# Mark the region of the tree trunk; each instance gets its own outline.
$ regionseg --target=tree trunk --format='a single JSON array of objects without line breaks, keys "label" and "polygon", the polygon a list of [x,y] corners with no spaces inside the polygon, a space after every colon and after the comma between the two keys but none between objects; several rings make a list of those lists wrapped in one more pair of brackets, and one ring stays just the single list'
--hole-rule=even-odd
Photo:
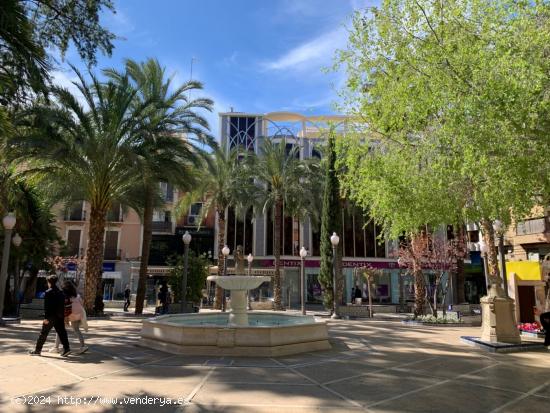
[{"label": "tree trunk", "polygon": [[[458,258],[456,265],[456,286],[453,288],[456,289],[456,301],[458,304],[466,302],[465,295],[465,285],[464,262],[464,258]],[[465,235],[463,226],[460,226],[457,235],[461,241],[461,243],[465,243]]]},{"label": "tree trunk", "polygon": [[281,200],[277,200],[275,204],[274,219],[274,248],[275,270],[273,281],[274,303],[274,310],[282,310],[282,297],[281,284],[280,263],[281,241],[282,210],[282,206],[283,202]]},{"label": "tree trunk", "polygon": [[466,302],[465,293],[465,284],[464,263],[464,259],[458,258],[456,266],[456,303],[460,304]]},{"label": "tree trunk", "polygon": [[90,216],[90,225],[89,229],[87,250],[86,254],[87,262],[85,282],[84,303],[86,311],[90,314],[95,314],[102,311],[101,307],[103,302],[100,290],[101,286],[103,257],[105,222],[105,217],[106,211],[100,210],[92,204]]},{"label": "tree trunk", "polygon": [[487,248],[487,264],[490,277],[499,282],[500,279],[498,265],[494,230],[491,221],[487,219],[483,219],[481,223],[483,234],[483,238],[486,244]]},{"label": "tree trunk", "polygon": [[437,295],[439,284],[439,282],[437,278],[436,278],[434,287],[433,298],[433,313],[434,317],[437,317],[438,314],[437,309]]},{"label": "tree trunk", "polygon": [[154,208],[153,207],[153,194],[148,188],[145,193],[145,203],[143,213],[143,220],[142,243],[140,267],[136,297],[135,308],[135,314],[143,314],[143,307],[146,294],[147,274],[150,249],[152,238],[152,224]]},{"label": "tree trunk", "polygon": [[[414,261],[413,266],[413,272],[415,287],[415,301],[414,316],[415,320],[418,316],[424,315],[424,308],[426,300],[427,291],[423,271],[422,272],[421,257],[413,257]],[[423,242],[422,237],[417,235],[411,238],[411,246],[414,252],[421,250],[415,244],[419,242]]]},{"label": "tree trunk", "polygon": [[[224,257],[222,250],[225,244],[225,208],[217,207],[218,221],[218,241],[217,239],[218,247],[218,276],[223,276],[224,272],[224,268],[225,264]],[[218,310],[222,308],[223,289],[216,284],[214,304],[213,302],[213,308]]]}]

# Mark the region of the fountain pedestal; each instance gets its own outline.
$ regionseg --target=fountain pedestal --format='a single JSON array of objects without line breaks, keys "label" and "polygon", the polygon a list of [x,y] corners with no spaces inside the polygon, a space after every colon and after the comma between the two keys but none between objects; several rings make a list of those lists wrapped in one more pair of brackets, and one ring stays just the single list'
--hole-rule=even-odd
[{"label": "fountain pedestal", "polygon": [[231,309],[229,315],[229,324],[240,326],[248,326],[247,300],[246,294],[247,290],[230,290],[231,302]]},{"label": "fountain pedestal", "polygon": [[237,326],[248,326],[247,298],[245,293],[249,290],[257,288],[264,282],[269,282],[272,278],[268,276],[209,276],[207,279],[214,282],[223,289],[230,290],[231,300],[231,309],[229,315],[229,324]]}]

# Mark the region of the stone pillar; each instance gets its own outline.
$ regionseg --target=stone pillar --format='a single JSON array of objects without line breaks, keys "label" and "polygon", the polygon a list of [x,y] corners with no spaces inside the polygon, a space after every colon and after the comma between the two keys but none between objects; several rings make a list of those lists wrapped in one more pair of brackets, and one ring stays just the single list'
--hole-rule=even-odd
[{"label": "stone pillar", "polygon": [[517,328],[515,313],[515,301],[507,297],[500,296],[497,285],[492,284],[487,296],[481,298],[482,319],[481,336],[481,340],[489,342],[497,342],[517,344],[521,342],[520,334]]},{"label": "stone pillar", "polygon": [[247,301],[246,294],[246,290],[230,290],[231,298],[231,310],[229,316],[229,325],[248,326]]}]

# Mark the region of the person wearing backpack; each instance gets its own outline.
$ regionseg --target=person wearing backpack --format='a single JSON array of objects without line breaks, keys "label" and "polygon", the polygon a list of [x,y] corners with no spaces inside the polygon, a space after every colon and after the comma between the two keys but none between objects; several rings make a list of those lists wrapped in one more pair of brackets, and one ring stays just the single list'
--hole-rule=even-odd
[{"label": "person wearing backpack", "polygon": [[44,301],[44,318],[41,331],[34,350],[28,353],[33,356],[40,356],[42,348],[47,339],[48,335],[52,328],[56,328],[55,329],[63,346],[63,351],[60,356],[67,357],[70,353],[70,347],[64,321],[64,307],[65,299],[64,295],[57,286],[57,275],[50,275],[46,278],[49,289],[45,292]]},{"label": "person wearing backpack", "polygon": [[[87,332],[87,326],[86,315],[80,295],[77,293],[75,285],[70,281],[65,281],[62,286],[62,290],[65,296],[65,322],[66,324],[70,323],[73,330],[79,340],[81,346],[77,353],[81,354],[85,352],[89,349],[85,344],[83,336],[79,328],[83,327]],[[60,338],[58,335],[56,341],[55,350],[59,350]]]}]

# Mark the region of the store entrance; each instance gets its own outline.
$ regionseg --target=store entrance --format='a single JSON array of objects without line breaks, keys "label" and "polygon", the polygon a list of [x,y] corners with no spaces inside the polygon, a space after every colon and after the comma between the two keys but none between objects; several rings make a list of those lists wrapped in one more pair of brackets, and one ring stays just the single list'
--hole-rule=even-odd
[{"label": "store entrance", "polygon": [[535,297],[535,292],[533,286],[518,286],[518,295],[520,314],[520,322],[525,323],[531,323],[535,321],[534,314],[534,307],[536,306]]}]

